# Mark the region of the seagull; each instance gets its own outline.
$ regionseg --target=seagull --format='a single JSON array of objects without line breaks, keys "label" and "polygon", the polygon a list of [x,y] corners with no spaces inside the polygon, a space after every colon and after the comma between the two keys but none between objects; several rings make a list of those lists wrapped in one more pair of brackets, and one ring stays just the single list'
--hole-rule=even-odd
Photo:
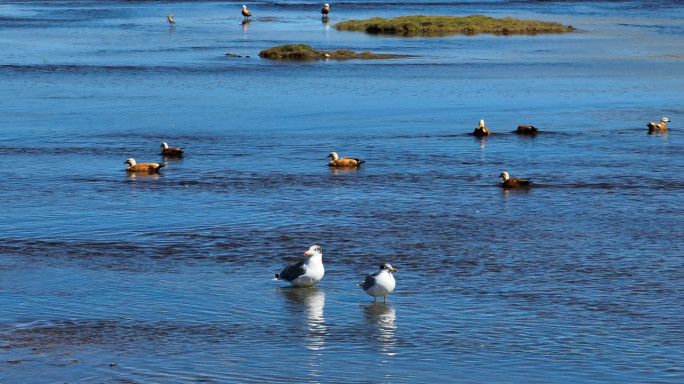
[{"label": "seagull", "polygon": [[329,11],[330,13],[330,8],[329,4],[326,3],[322,9],[321,12],[323,16],[321,17],[325,18],[329,17],[328,16]]},{"label": "seagull", "polygon": [[490,131],[486,128],[484,124],[484,119],[480,120],[479,126],[473,131],[473,135],[480,137],[490,135]]},{"label": "seagull", "polygon": [[332,152],[326,157],[330,157],[333,159],[327,164],[331,167],[356,167],[360,166],[360,164],[366,162],[360,159],[354,158],[340,158],[336,152]]},{"label": "seagull", "polygon": [[129,167],[126,168],[126,171],[131,172],[141,172],[154,173],[159,172],[160,168],[164,166],[163,164],[153,163],[138,163],[132,158],[128,158],[123,164],[129,164]]},{"label": "seagull", "polygon": [[375,302],[381,295],[386,303],[386,296],[390,294],[394,289],[396,284],[392,272],[399,272],[388,263],[384,261],[379,267],[380,271],[367,276],[362,284],[359,284],[367,294],[374,297]]},{"label": "seagull", "polygon": [[169,14],[168,16],[167,14],[167,21],[171,24],[175,24],[175,22],[173,14]]},{"label": "seagull", "polygon": [[322,262],[322,251],[320,245],[314,244],[303,254],[310,257],[298,262],[288,264],[279,274],[275,274],[275,280],[280,280],[288,282],[297,287],[311,287],[320,282],[324,275],[324,268]]},{"label": "seagull", "polygon": [[656,123],[652,122],[648,123],[647,126],[649,128],[649,132],[662,131],[668,130],[667,129],[666,123],[671,121],[666,117],[663,117],[660,123]]},{"label": "seagull", "polygon": [[166,142],[162,142],[160,146],[163,148],[163,149],[161,153],[162,156],[167,156],[171,157],[175,156],[177,157],[182,156],[183,152],[180,148],[169,147],[167,143]]},{"label": "seagull", "polygon": [[252,16],[251,12],[248,10],[247,9],[246,5],[243,5],[242,8],[242,15],[246,18],[248,18]]},{"label": "seagull", "polygon": [[528,186],[531,184],[531,180],[516,178],[510,178],[508,172],[501,172],[500,177],[504,178],[500,183],[501,188],[515,188]]}]

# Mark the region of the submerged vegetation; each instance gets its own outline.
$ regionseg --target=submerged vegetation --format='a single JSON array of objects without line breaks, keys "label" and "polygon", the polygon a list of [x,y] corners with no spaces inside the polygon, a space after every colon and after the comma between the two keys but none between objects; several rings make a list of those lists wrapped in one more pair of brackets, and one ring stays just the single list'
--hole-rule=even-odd
[{"label": "submerged vegetation", "polygon": [[575,29],[571,26],[567,26],[554,22],[546,22],[534,20],[520,20],[508,17],[499,19],[482,15],[474,15],[462,17],[450,16],[432,16],[416,15],[398,17],[391,19],[385,19],[377,17],[365,20],[348,20],[336,24],[332,27],[339,30],[354,31],[360,31],[372,34],[394,34],[408,36],[442,36],[452,34],[463,34],[472,35],[480,33],[489,33],[499,35],[552,33],[570,32]]},{"label": "submerged vegetation", "polygon": [[384,59],[406,57],[411,55],[381,54],[376,54],[369,52],[356,53],[349,50],[323,51],[313,49],[311,46],[303,44],[291,44],[289,45],[277,46],[269,49],[263,50],[259,53],[259,57],[275,60],[295,60],[299,61],[316,60],[323,60],[332,59],[337,60],[360,59]]}]

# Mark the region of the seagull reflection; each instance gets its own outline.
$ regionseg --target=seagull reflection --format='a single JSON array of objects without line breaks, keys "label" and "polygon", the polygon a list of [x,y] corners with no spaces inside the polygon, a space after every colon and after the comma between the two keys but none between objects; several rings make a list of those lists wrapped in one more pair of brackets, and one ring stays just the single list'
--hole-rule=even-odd
[{"label": "seagull reflection", "polygon": [[296,287],[284,287],[279,290],[288,301],[293,312],[297,313],[301,313],[301,309],[305,310],[308,332],[303,336],[307,343],[306,347],[311,350],[321,350],[325,348],[326,324],[325,326],[324,311],[325,297],[324,293],[315,287],[306,288]]},{"label": "seagull reflection", "polygon": [[372,302],[364,307],[365,315],[367,322],[375,326],[377,330],[378,341],[379,341],[382,348],[382,352],[390,356],[395,354],[392,350],[396,345],[396,339],[395,335],[396,327],[396,313],[394,309],[391,305],[384,302]]},{"label": "seagull reflection", "polygon": [[249,24],[250,26],[251,20],[252,19],[244,19],[241,24],[242,26],[243,31],[247,31]]},{"label": "seagull reflection", "polygon": [[359,170],[359,168],[345,168],[329,167],[329,169],[330,173],[334,175],[341,174],[358,172]]},{"label": "seagull reflection", "polygon": [[481,136],[483,137],[476,137],[476,138],[479,142],[479,146],[481,151],[483,151],[485,150],[485,146],[487,138],[486,136]]},{"label": "seagull reflection", "polygon": [[330,26],[330,22],[328,17],[322,17],[322,22],[324,25],[326,30],[329,30]]}]

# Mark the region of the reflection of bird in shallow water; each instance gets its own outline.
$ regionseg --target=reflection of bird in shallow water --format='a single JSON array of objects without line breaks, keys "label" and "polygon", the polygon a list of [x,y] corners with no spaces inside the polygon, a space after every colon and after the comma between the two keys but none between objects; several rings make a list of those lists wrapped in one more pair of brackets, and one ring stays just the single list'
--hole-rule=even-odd
[{"label": "reflection of bird in shallow water", "polygon": [[310,287],[318,283],[324,275],[324,268],[322,262],[322,250],[320,245],[313,244],[304,254],[309,258],[297,262],[288,264],[279,274],[275,274],[275,280],[280,280],[288,282],[295,286],[302,287]]},{"label": "reflection of bird in shallow water", "polygon": [[241,24],[242,26],[243,31],[246,31],[248,28],[251,22],[251,20],[249,19],[244,19]]},{"label": "reflection of bird in shallow water", "polygon": [[372,302],[364,307],[364,311],[367,322],[377,327],[377,335],[379,340],[382,344],[382,351],[389,354],[389,349],[395,346],[396,342],[395,336],[396,326],[396,311],[390,304],[383,302]]},{"label": "reflection of bird in shallow water", "polygon": [[319,350],[324,348],[324,344],[326,333],[324,314],[325,297],[324,293],[315,287],[304,288],[288,287],[283,287],[278,290],[286,298],[294,313],[300,314],[303,307],[306,314],[306,318],[308,331],[304,336],[307,343],[307,348],[314,350]]},{"label": "reflection of bird in shallow water", "polygon": [[379,267],[379,271],[370,275],[367,275],[363,283],[359,284],[367,294],[374,297],[374,301],[376,301],[378,297],[383,297],[383,301],[386,301],[386,296],[390,294],[394,289],[396,284],[392,272],[399,272],[388,263],[384,262]]}]

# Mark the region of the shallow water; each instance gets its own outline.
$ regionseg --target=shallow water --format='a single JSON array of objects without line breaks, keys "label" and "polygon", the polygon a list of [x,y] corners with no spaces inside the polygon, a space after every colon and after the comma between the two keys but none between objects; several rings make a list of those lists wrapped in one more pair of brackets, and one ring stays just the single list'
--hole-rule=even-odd
[{"label": "shallow water", "polygon": [[[20,1],[0,3],[0,92],[0,149],[2,212],[0,230],[0,383],[141,382],[682,382],[684,376],[682,204],[684,144],[679,127],[683,120],[684,7],[674,1],[548,2],[333,2],[329,26],[319,18],[319,4],[292,1],[247,4],[255,16],[249,25],[241,25],[240,3],[129,1],[94,2]],[[558,21],[578,28],[571,34],[500,37],[487,35],[401,38],[335,31],[330,26],[343,19],[414,14],[482,14]],[[259,50],[290,42],[306,42],[315,48],[409,54],[415,57],[382,61],[274,62],[258,59]],[[293,289],[271,279],[286,263],[298,260],[313,242],[323,246],[326,275],[316,289]],[[385,260],[398,268],[397,287],[386,303],[376,303],[355,285]],[[330,150],[367,160],[361,170],[332,172],[326,165]],[[160,175],[126,175],[124,159],[164,162]],[[534,179],[531,189],[503,192],[497,185],[499,172]],[[158,153],[161,140],[186,149],[183,159],[162,159]],[[648,135],[645,124],[666,115],[672,122],[668,133]],[[517,124],[532,124],[544,131],[532,138],[511,134]],[[495,134],[481,140],[468,135],[482,118]],[[175,14],[176,26],[169,28],[164,15]]]}]

